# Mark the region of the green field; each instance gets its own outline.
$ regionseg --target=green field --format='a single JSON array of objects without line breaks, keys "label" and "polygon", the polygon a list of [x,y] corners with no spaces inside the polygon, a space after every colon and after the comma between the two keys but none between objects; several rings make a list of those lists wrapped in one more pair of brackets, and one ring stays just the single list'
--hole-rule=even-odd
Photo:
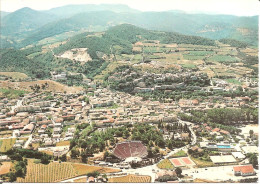
[{"label": "green field", "polygon": [[196,68],[196,65],[192,64],[181,64],[182,67],[187,68]]},{"label": "green field", "polygon": [[25,93],[26,95],[26,91],[21,90],[17,90],[11,89],[0,88],[0,97],[3,96],[3,97],[7,97],[9,99],[15,99],[19,97],[24,95]]},{"label": "green field", "polygon": [[239,60],[238,58],[224,55],[215,55],[213,56],[208,58],[208,61],[225,62],[235,62]]},{"label": "green field", "polygon": [[241,82],[236,79],[225,79],[225,81],[228,81],[226,82],[239,85],[243,84]]},{"label": "green field", "polygon": [[205,58],[205,56],[197,55],[190,55],[184,54],[183,57],[185,60],[203,60],[201,59]]},{"label": "green field", "polygon": [[173,157],[186,157],[187,156],[186,152],[185,152],[182,150],[181,150],[176,153],[170,156]]},{"label": "green field", "polygon": [[204,56],[209,55],[215,53],[212,51],[188,51],[190,52],[186,55],[200,56]]}]

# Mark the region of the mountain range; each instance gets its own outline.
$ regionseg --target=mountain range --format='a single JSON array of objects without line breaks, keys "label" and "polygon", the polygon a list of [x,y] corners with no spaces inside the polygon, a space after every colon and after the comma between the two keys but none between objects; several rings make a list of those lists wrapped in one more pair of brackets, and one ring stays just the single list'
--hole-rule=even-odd
[{"label": "mountain range", "polygon": [[220,39],[227,38],[245,42],[250,45],[257,46],[258,42],[258,16],[246,17],[227,15],[190,14],[182,11],[148,12],[142,12],[131,8],[125,5],[104,5],[69,5],[44,11],[38,11],[28,8],[23,8],[14,12],[9,13],[5,12],[1,12],[1,48],[12,47],[18,47],[18,48],[37,43],[43,39],[67,32],[75,31],[74,32],[83,30],[88,31],[105,31],[110,27],[124,23],[127,23],[147,29],[152,30],[171,32],[177,32],[183,34],[195,36],[199,36],[211,39]]}]

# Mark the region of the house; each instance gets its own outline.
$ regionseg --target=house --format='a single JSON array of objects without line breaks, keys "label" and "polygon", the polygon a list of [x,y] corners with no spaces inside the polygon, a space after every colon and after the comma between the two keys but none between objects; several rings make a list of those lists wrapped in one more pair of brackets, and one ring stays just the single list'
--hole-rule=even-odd
[{"label": "house", "polygon": [[7,155],[0,155],[0,162],[12,161],[11,160]]},{"label": "house", "polygon": [[87,183],[94,183],[95,182],[95,178],[91,176],[87,178]]},{"label": "house", "polygon": [[31,133],[32,133],[32,132],[34,129],[35,125],[31,123],[31,124],[26,125],[23,130],[23,131],[27,131]]},{"label": "house", "polygon": [[236,176],[251,176],[256,174],[256,172],[255,172],[253,167],[250,163],[250,165],[246,165],[234,166],[233,168],[235,177]]},{"label": "house", "polygon": [[55,134],[59,134],[61,132],[61,128],[59,127],[55,127],[53,130],[54,135]]}]

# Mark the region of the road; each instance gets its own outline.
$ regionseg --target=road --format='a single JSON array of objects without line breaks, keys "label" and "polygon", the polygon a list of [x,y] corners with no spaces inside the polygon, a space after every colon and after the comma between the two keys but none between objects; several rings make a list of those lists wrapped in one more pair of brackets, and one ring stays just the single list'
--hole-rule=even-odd
[{"label": "road", "polygon": [[28,147],[32,140],[32,135],[31,133],[28,139],[24,145],[23,148],[26,149]]},{"label": "road", "polygon": [[63,183],[67,183],[68,181],[68,183],[72,182],[73,184],[73,181],[77,179],[86,178],[86,175],[82,176],[80,176],[73,178],[61,181],[59,182]]},{"label": "road", "polygon": [[16,105],[14,107],[13,105],[10,112],[14,113],[14,110],[18,107],[22,106],[23,102],[23,101],[25,97],[24,97],[20,100],[18,100]]}]

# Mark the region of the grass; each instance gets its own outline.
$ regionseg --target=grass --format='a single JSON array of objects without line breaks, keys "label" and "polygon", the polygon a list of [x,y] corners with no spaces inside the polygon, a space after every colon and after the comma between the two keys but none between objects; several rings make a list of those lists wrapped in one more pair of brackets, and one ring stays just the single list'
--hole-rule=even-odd
[{"label": "grass", "polygon": [[157,167],[161,169],[174,169],[174,167],[172,163],[171,163],[169,159],[164,159],[164,160],[157,164]]},{"label": "grass", "polygon": [[26,91],[22,90],[16,90],[12,89],[0,88],[0,98],[1,96],[3,97],[7,97],[9,99],[15,99],[22,96],[27,93]]},{"label": "grass", "polygon": [[56,146],[69,146],[70,145],[70,141],[63,141],[56,143]]},{"label": "grass", "polygon": [[215,55],[213,56],[208,58],[208,61],[224,62],[234,62],[239,60],[237,58],[225,55]]},{"label": "grass", "polygon": [[14,79],[25,79],[29,77],[26,75],[26,74],[18,72],[0,72],[0,75],[4,76],[11,77]]},{"label": "grass", "polygon": [[130,175],[119,177],[109,178],[108,181],[110,183],[150,183],[151,181],[151,177],[149,176],[134,175],[130,174]]},{"label": "grass", "polygon": [[10,139],[6,139],[0,140],[0,152],[6,152],[12,148],[15,143],[16,139],[17,138],[12,138]]},{"label": "grass", "polygon": [[229,83],[236,84],[237,85],[241,85],[242,83],[236,79],[224,79]]},{"label": "grass", "polygon": [[200,56],[204,56],[209,55],[213,53],[213,51],[188,51],[190,52],[186,55]]},{"label": "grass", "polygon": [[183,57],[185,60],[201,60],[206,57],[199,55],[190,55],[184,54]]},{"label": "grass", "polygon": [[96,107],[93,109],[115,109],[119,107],[119,105],[115,103],[113,105],[104,107]]},{"label": "grass", "polygon": [[181,150],[176,153],[170,156],[173,157],[186,157],[187,155],[185,151]]},{"label": "grass", "polygon": [[83,164],[79,164],[75,163],[71,165],[74,167],[72,168],[74,168],[78,175],[84,175],[88,173],[94,172],[96,171],[100,173],[110,173],[119,172],[122,170],[118,169],[108,168],[97,166],[92,166]]},{"label": "grass", "polygon": [[201,160],[198,158],[190,157],[199,168],[204,167],[209,167],[214,166],[213,162]]},{"label": "grass", "polygon": [[192,64],[182,64],[181,66],[185,68],[196,68],[196,65]]}]

